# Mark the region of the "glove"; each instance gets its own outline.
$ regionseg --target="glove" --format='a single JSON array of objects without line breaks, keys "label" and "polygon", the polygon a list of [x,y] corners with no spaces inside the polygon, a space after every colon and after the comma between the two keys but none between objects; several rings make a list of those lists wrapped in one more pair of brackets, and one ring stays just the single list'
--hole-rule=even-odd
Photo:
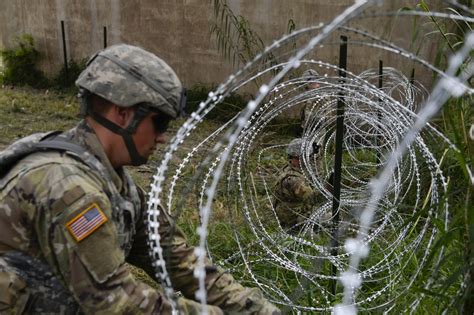
[{"label": "glove", "polygon": [[256,313],[254,314],[261,315],[281,315],[282,313],[278,308],[269,302],[267,301],[265,301],[260,310]]},{"label": "glove", "polygon": [[318,155],[320,150],[320,145],[318,143],[314,142],[312,144],[312,154],[314,155]]},{"label": "glove", "polygon": [[[195,301],[184,298],[179,298],[177,302],[179,311],[179,314],[194,315],[201,315],[201,304]],[[206,305],[208,315],[224,315],[223,311],[218,307],[210,305]],[[161,311],[164,314],[171,314],[171,305],[165,302]]]}]

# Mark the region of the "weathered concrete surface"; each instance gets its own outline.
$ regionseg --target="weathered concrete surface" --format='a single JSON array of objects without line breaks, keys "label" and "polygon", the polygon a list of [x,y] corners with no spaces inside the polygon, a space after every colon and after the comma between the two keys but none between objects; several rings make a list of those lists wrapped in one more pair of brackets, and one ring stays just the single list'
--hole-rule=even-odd
[{"label": "weathered concrete surface", "polygon": [[[103,47],[103,29],[107,27],[107,45],[124,42],[139,45],[155,53],[164,59],[175,69],[187,87],[197,83],[220,83],[234,70],[231,63],[225,60],[216,49],[216,44],[209,31],[213,17],[212,8],[212,1],[205,0],[10,0],[0,0],[0,47],[11,47],[15,36],[26,32],[34,37],[38,50],[43,54],[42,69],[51,74],[57,72],[63,65],[63,49],[60,24],[61,20],[65,21],[67,59],[81,60]],[[307,26],[330,21],[354,2],[349,0],[258,0],[229,0],[228,2],[235,14],[241,14],[249,19],[252,27],[267,44],[287,33],[289,19],[293,20],[297,29]],[[384,59],[384,65],[398,68],[408,75],[414,65],[390,54],[381,52],[372,48],[360,48],[355,44],[350,44],[348,69],[356,74],[369,67],[377,68],[379,59]],[[399,18],[387,24],[384,17],[367,19],[355,25],[388,38],[406,48],[410,47],[413,18]],[[308,57],[338,64],[339,48],[336,43],[318,51]],[[437,42],[434,40],[424,46],[420,53],[426,59],[433,61]],[[417,1],[385,1],[385,7],[395,10],[405,5],[413,6]],[[429,84],[432,76],[429,72],[417,68],[417,78],[422,78],[425,84]],[[440,1],[429,1],[432,6]],[[334,43],[340,34],[335,34]]]}]

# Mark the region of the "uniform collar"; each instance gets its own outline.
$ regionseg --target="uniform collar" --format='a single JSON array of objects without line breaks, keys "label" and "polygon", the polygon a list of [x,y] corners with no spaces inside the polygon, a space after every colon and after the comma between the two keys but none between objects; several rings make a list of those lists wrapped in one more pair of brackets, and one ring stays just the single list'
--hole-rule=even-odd
[{"label": "uniform collar", "polygon": [[101,162],[108,172],[112,181],[116,187],[119,192],[124,190],[124,168],[120,167],[116,169],[114,169],[104,150],[102,145],[95,132],[85,120],[81,120],[78,125],[69,131],[68,133],[71,137],[73,141],[79,144],[85,148]]},{"label": "uniform collar", "polygon": [[290,163],[288,163],[286,167],[286,170],[289,170],[294,171],[300,173],[302,173],[302,171],[301,167],[296,167],[294,166]]}]

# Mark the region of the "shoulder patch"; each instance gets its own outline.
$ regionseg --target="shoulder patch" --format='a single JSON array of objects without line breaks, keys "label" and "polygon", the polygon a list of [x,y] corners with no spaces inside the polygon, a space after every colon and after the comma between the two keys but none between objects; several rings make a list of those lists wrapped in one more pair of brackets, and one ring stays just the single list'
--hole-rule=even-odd
[{"label": "shoulder patch", "polygon": [[94,203],[87,208],[78,215],[66,223],[66,227],[70,233],[78,243],[91,234],[101,226],[108,220],[104,213],[96,203]]}]

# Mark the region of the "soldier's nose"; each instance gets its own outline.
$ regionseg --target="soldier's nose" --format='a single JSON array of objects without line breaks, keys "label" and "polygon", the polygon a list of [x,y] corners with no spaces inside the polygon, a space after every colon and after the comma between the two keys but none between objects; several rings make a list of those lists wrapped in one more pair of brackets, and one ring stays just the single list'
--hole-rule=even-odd
[{"label": "soldier's nose", "polygon": [[155,138],[155,143],[159,143],[163,144],[167,142],[167,137],[165,133],[158,133]]}]

